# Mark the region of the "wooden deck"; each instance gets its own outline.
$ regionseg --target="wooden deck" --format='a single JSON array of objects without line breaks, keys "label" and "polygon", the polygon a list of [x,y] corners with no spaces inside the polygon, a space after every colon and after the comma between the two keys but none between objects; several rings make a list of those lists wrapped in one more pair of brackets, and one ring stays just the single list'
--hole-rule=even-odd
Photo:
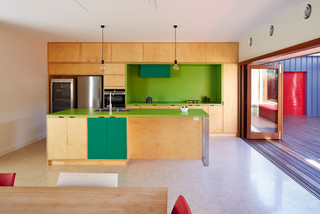
[{"label": "wooden deck", "polygon": [[320,116],[309,117],[305,116],[284,115],[283,132],[283,140],[250,140],[244,139],[246,142],[262,154],[273,163],[313,194],[320,199]]}]

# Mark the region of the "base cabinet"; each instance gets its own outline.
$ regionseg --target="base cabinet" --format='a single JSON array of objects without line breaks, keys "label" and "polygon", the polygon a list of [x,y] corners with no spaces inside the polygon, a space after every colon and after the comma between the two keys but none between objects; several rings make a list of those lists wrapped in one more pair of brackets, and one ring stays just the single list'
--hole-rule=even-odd
[{"label": "base cabinet", "polygon": [[75,118],[69,118],[65,117],[63,118],[55,117],[47,118],[47,152],[48,160],[76,159],[87,159],[87,118],[81,118],[83,117]]},{"label": "base cabinet", "polygon": [[127,159],[127,118],[88,118],[88,159]]}]

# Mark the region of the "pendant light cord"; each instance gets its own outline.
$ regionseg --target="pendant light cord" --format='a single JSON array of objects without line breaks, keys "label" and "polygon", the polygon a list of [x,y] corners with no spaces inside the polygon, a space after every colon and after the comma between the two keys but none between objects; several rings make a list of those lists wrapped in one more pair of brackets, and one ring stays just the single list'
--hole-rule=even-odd
[{"label": "pendant light cord", "polygon": [[177,25],[174,25],[175,31],[175,61],[176,59],[176,31]]},{"label": "pendant light cord", "polygon": [[104,31],[103,31],[105,26],[103,25],[101,25],[102,31],[102,61],[104,64],[103,53],[103,48],[104,44],[103,46],[104,40]]}]

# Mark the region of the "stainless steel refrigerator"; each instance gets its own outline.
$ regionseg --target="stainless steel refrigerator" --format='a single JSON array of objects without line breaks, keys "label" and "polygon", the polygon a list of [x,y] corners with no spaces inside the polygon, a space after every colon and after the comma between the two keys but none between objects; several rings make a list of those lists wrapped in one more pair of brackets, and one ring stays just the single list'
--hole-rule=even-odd
[{"label": "stainless steel refrigerator", "polygon": [[102,108],[103,104],[103,87],[102,76],[81,76],[77,77],[77,89],[78,87],[77,94],[78,108]]}]

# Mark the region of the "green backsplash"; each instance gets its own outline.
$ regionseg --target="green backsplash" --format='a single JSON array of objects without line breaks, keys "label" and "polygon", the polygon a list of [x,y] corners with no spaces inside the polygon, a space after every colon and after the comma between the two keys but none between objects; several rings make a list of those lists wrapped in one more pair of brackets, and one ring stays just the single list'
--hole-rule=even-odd
[{"label": "green backsplash", "polygon": [[145,97],[152,97],[152,102],[183,102],[187,100],[199,100],[203,101],[203,97],[206,96],[211,98],[211,102],[216,103],[221,103],[222,86],[221,83],[221,64],[179,64],[179,71],[173,71],[171,66],[171,78],[140,78],[140,64],[127,64],[127,103],[145,103]]}]

